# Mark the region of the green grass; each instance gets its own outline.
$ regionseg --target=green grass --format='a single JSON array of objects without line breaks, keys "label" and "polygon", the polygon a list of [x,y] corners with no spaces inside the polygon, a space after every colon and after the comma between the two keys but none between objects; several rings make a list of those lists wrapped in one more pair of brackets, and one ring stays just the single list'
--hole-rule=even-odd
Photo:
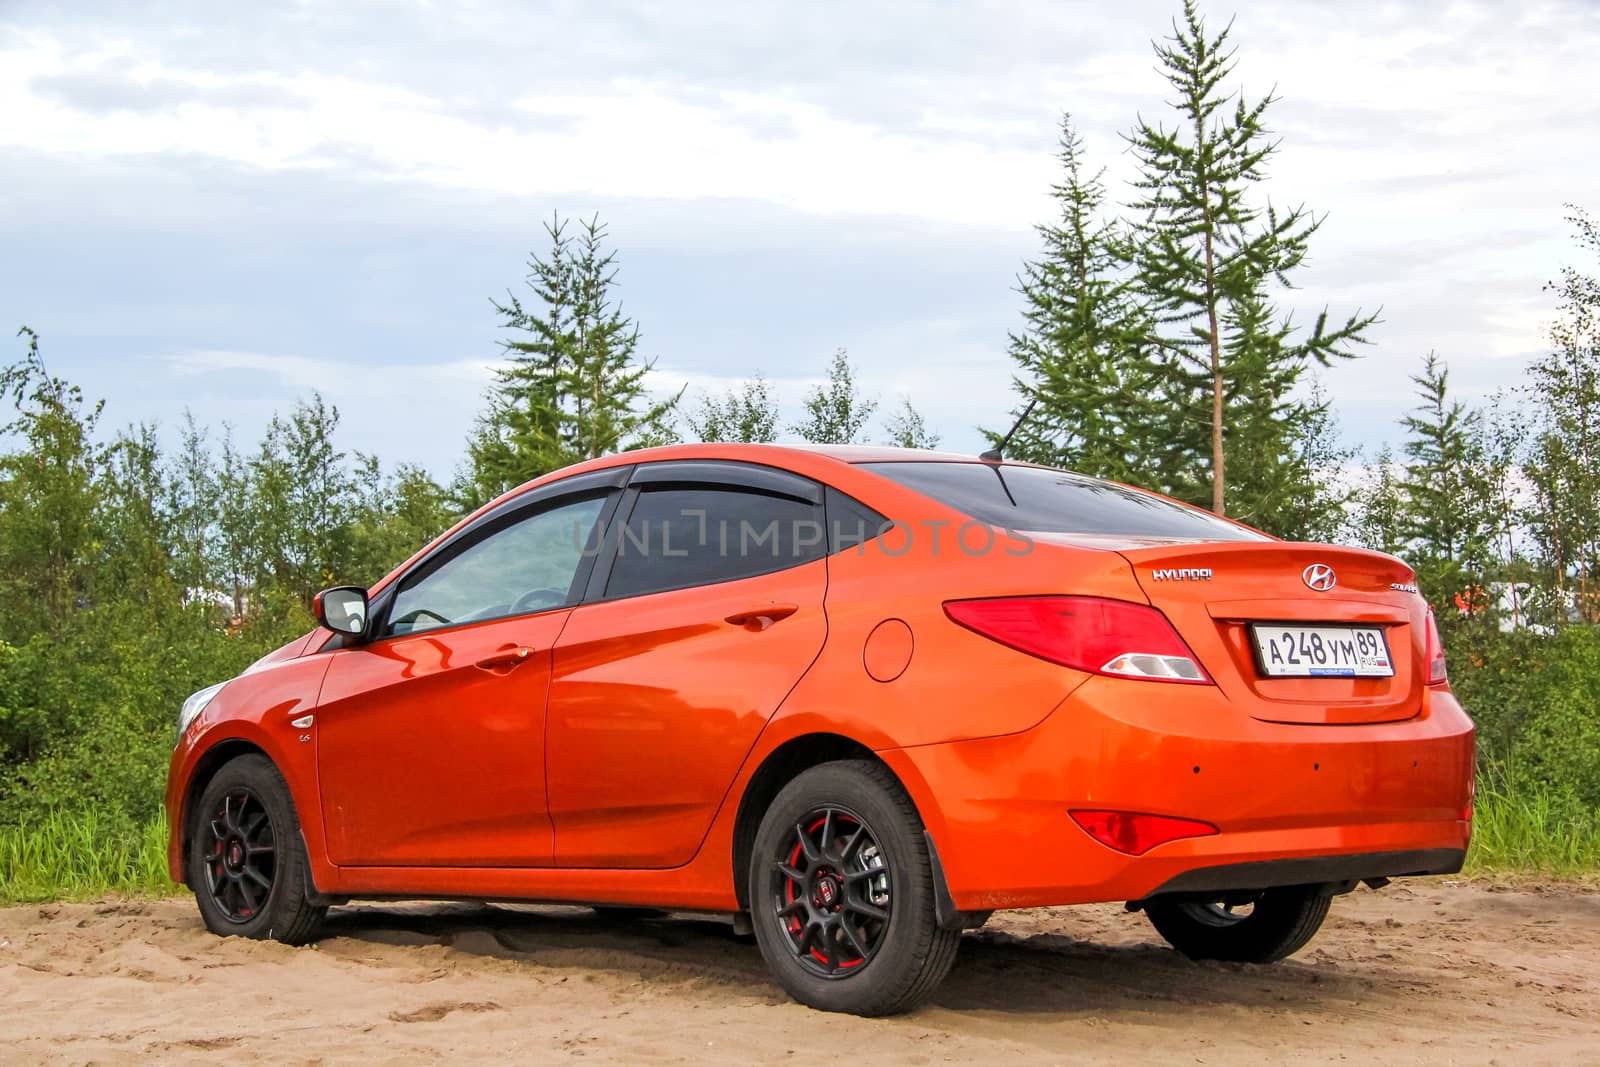
[{"label": "green grass", "polygon": [[[139,824],[104,819],[93,813],[56,812],[29,826],[0,827],[0,904],[93,898],[106,895],[155,896],[177,892],[166,871],[167,824],[160,816]],[[1473,839],[1466,870],[1469,875],[1535,875],[1570,877],[1600,875],[1600,811],[1588,810],[1538,789],[1512,795],[1498,787],[1483,787],[1477,798]]]},{"label": "green grass", "polygon": [[166,863],[167,828],[162,816],[134,825],[125,820],[108,821],[91,812],[79,813],[56,812],[33,825],[0,827],[0,902],[11,903],[93,898],[108,894],[148,896],[177,892],[177,886],[168,879]]},{"label": "green grass", "polygon": [[1499,786],[1480,787],[1474,813],[1473,837],[1466,868],[1468,874],[1538,874],[1567,877],[1600,874],[1600,812],[1537,788],[1510,794]]}]

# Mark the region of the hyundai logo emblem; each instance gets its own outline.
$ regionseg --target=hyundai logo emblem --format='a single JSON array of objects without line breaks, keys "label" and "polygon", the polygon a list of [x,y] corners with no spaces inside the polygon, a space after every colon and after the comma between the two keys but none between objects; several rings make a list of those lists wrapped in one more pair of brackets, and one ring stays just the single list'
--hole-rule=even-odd
[{"label": "hyundai logo emblem", "polygon": [[1305,568],[1302,574],[1303,581],[1311,589],[1315,591],[1330,591],[1336,584],[1336,576],[1334,570],[1326,564],[1314,564]]}]

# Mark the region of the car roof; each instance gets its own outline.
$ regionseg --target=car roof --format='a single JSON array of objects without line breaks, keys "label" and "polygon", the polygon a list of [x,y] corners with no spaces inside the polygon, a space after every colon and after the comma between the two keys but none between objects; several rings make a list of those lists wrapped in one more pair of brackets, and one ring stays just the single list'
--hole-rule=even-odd
[{"label": "car roof", "polygon": [[741,443],[683,443],[614,453],[579,463],[534,480],[519,488],[527,488],[553,479],[587,471],[624,465],[669,461],[700,460],[742,461],[792,469],[796,461],[812,469],[818,459],[846,465],[892,461],[982,462],[978,457],[967,454],[933,450],[902,448],[893,446]]},{"label": "car roof", "polygon": [[796,444],[777,447],[823,455],[853,464],[872,462],[923,461],[980,462],[979,458],[973,455],[940,450],[911,448],[882,445],[847,445]]}]

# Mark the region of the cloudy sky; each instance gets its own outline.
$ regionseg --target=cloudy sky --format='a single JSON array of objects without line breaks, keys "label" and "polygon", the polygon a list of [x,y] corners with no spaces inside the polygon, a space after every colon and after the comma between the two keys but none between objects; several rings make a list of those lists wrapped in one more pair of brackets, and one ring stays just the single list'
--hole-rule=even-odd
[{"label": "cloudy sky", "polygon": [[[108,420],[175,422],[186,407],[253,440],[269,415],[318,389],[343,411],[345,445],[450,472],[499,351],[490,297],[519,284],[550,213],[603,216],[620,255],[623,307],[638,320],[661,386],[720,389],[760,369],[774,380],[791,413],[836,346],[846,347],[885,408],[908,394],[951,448],[974,449],[1010,406],[1006,334],[1018,321],[1015,272],[1037,247],[1032,225],[1047,218],[1057,119],[1070,109],[1119,197],[1132,171],[1119,133],[1163,107],[1149,39],[1166,32],[1178,2],[673,3],[69,4],[0,0],[0,346],[22,322],[39,330],[48,366],[108,400]],[[1517,383],[1554,312],[1543,284],[1578,256],[1562,217],[1569,200],[1600,210],[1600,6],[1593,0],[1543,4],[1291,3],[1237,5],[1238,86],[1282,96],[1268,116],[1284,145],[1269,177],[1271,198],[1329,213],[1291,303],[1304,321],[1317,310],[1384,309],[1365,358],[1324,375],[1352,444],[1391,439],[1419,358],[1437,348],[1466,396]],[[1235,5],[1209,2],[1211,18],[1227,19]]]}]

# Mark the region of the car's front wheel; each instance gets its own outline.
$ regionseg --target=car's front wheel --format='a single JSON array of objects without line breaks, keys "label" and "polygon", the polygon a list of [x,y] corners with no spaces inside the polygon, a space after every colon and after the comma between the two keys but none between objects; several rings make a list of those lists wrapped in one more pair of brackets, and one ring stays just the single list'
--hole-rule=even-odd
[{"label": "car's front wheel", "polygon": [[310,940],[327,907],[314,904],[307,859],[290,792],[278,769],[264,756],[245,755],[226,763],[205,787],[197,801],[188,844],[188,879],[206,925],[213,933],[302,944]]},{"label": "car's front wheel", "polygon": [[952,967],[959,943],[959,932],[940,929],[936,921],[932,870],[922,824],[908,796],[887,769],[869,761],[851,760],[824,764],[801,773],[778,794],[765,814],[754,844],[748,883],[753,928],[763,955],[780,984],[796,999],[814,1008],[872,1017],[907,1011],[928,997]]},{"label": "car's front wheel", "polygon": [[1215,898],[1183,897],[1150,900],[1144,907],[1148,919],[1171,946],[1190,958],[1259,963],[1276,962],[1299,950],[1315,935],[1328,914],[1331,896],[1326,887],[1313,885],[1229,893]]}]

